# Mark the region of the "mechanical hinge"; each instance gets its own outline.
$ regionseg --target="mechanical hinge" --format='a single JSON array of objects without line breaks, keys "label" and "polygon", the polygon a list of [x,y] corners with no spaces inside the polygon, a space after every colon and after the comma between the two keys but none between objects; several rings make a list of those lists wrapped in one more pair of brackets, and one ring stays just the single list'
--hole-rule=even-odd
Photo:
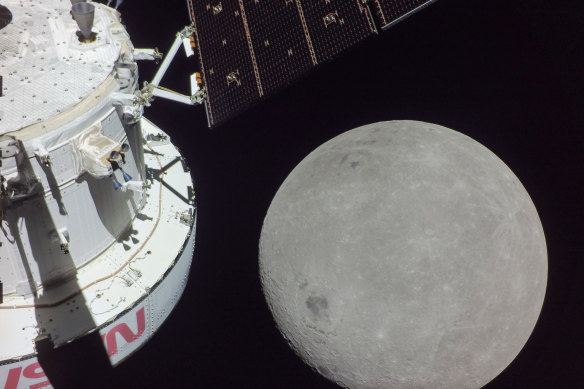
[{"label": "mechanical hinge", "polygon": [[135,123],[142,117],[144,104],[145,105],[149,106],[149,100],[145,100],[141,91],[136,91],[134,94],[115,92],[111,94],[112,104],[117,107],[119,116],[126,122],[131,123]]},{"label": "mechanical hinge", "polygon": [[178,102],[189,105],[201,104],[206,97],[206,88],[201,84],[200,75],[199,73],[194,73],[191,77],[191,86],[192,94],[189,96],[179,93],[170,89],[146,82],[140,92],[138,99],[139,104],[150,106],[151,102],[155,97],[159,97]]},{"label": "mechanical hinge", "polygon": [[54,242],[58,243],[63,254],[69,254],[69,243],[70,239],[69,237],[69,233],[66,227],[52,231],[51,234],[51,238]]},{"label": "mechanical hinge", "polygon": [[20,143],[14,139],[8,138],[0,140],[0,158],[11,158],[15,156],[21,152]]},{"label": "mechanical hinge", "polygon": [[136,103],[145,106],[149,107],[151,104],[151,102],[154,98],[153,89],[154,91],[155,86],[145,81],[143,87],[140,91],[136,96]]},{"label": "mechanical hinge", "polygon": [[6,137],[0,140],[0,159],[15,158],[17,167],[17,172],[4,176],[0,175],[0,200],[4,200],[4,205],[10,204],[17,201],[25,200],[35,195],[42,190],[42,186],[38,180],[34,173],[26,163],[27,159],[23,151],[22,144],[18,140]]},{"label": "mechanical hinge", "polygon": [[193,220],[193,216],[192,209],[189,209],[181,212],[177,212],[177,217],[178,219],[181,223],[189,226],[192,225]]},{"label": "mechanical hinge", "polygon": [[194,25],[192,22],[191,24],[184,27],[179,33],[182,38],[187,38],[189,39],[194,36]]},{"label": "mechanical hinge", "polygon": [[60,248],[64,254],[69,254],[69,234],[66,228],[62,228],[57,231],[59,237],[60,243]]},{"label": "mechanical hinge", "polygon": [[154,59],[156,64],[159,64],[160,60],[164,59],[163,58],[163,53],[159,51],[160,50],[156,47],[153,49],[154,53],[153,52]]},{"label": "mechanical hinge", "polygon": [[39,143],[35,145],[34,150],[34,154],[45,167],[50,168],[52,163],[52,161],[49,153],[43,145]]},{"label": "mechanical hinge", "polygon": [[138,48],[133,51],[134,60],[138,61],[139,60],[154,60],[157,65],[162,58],[163,58],[163,54],[161,53],[157,47],[153,48],[155,49],[146,49]]},{"label": "mechanical hinge", "polygon": [[203,86],[199,86],[199,89],[194,92],[190,97],[191,103],[193,105],[198,104],[202,104],[206,98],[207,94],[206,92],[206,88]]}]

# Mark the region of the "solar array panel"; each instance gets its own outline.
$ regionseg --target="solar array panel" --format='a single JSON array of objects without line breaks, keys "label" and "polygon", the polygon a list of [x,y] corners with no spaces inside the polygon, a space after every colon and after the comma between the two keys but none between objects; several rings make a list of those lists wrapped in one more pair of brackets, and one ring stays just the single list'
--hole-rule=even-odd
[{"label": "solar array panel", "polygon": [[400,21],[404,18],[433,2],[435,0],[373,0],[376,13],[382,25],[382,29],[386,29],[392,25]]},{"label": "solar array panel", "polygon": [[346,49],[377,34],[379,23],[383,29],[433,0],[196,0],[188,0],[190,17],[195,29],[195,40],[198,51],[202,76],[206,89],[206,107],[209,126],[213,127],[223,122],[267,96],[282,88],[317,66],[330,60]]}]

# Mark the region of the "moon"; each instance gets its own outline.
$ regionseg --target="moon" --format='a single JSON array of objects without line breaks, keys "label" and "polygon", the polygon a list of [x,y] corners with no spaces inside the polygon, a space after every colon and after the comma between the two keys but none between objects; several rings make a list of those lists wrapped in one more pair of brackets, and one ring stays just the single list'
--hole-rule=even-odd
[{"label": "moon", "polygon": [[300,357],[324,376],[342,386],[352,388],[480,388],[502,372],[520,352],[534,328],[543,304],[547,279],[547,253],[543,229],[533,202],[517,177],[496,155],[473,139],[445,127],[416,121],[392,121],[371,124],[346,132],[322,145],[305,158],[288,176],[274,197],[264,221],[260,241],[260,274],[265,297],[281,333]]}]

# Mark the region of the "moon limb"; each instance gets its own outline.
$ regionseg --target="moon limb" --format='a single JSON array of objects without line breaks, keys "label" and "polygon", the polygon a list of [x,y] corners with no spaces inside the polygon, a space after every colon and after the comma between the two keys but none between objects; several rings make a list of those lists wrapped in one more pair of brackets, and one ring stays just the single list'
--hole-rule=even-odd
[{"label": "moon limb", "polygon": [[412,121],[373,123],[345,133],[319,147],[297,166],[278,190],[265,219],[260,242],[260,274],[267,302],[283,335],[303,360],[333,381],[350,388],[480,388],[496,376],[517,356],[533,330],[543,303],[547,277],[547,257],[543,229],[531,199],[511,170],[490,151],[469,137],[440,126]]}]

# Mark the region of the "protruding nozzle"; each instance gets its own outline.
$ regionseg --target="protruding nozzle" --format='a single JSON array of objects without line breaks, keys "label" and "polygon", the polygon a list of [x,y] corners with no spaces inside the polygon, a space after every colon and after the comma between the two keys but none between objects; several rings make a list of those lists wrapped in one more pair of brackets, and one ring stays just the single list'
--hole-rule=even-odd
[{"label": "protruding nozzle", "polygon": [[85,2],[88,0],[70,0],[72,5],[74,5],[81,2]]},{"label": "protruding nozzle", "polygon": [[95,12],[95,5],[85,2],[77,2],[72,4],[72,14],[79,27],[82,37],[82,41],[87,42],[92,41],[93,39],[91,30],[93,25],[94,18]]},{"label": "protruding nozzle", "polygon": [[111,177],[113,184],[114,190],[118,190],[123,187],[122,186],[116,178],[115,175],[112,174],[110,177]]},{"label": "protruding nozzle", "polygon": [[123,173],[123,177],[125,182],[128,182],[132,180],[132,178],[129,174],[124,171],[122,171]]}]

